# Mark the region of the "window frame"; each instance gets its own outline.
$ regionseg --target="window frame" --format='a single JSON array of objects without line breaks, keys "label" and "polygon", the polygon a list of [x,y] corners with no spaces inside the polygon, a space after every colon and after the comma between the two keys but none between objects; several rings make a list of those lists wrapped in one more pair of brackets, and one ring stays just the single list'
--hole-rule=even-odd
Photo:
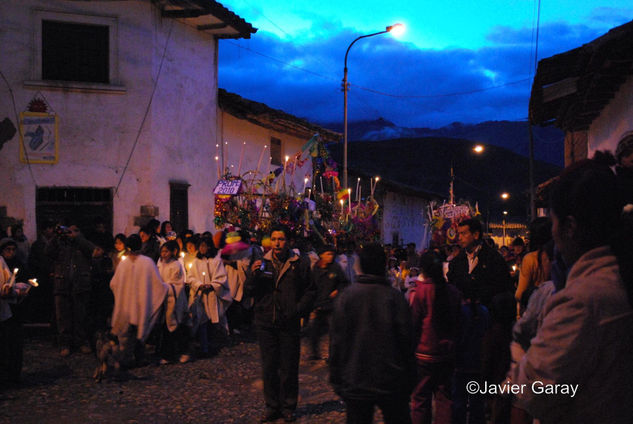
[{"label": "window frame", "polygon": [[[31,80],[24,82],[25,86],[40,87],[52,87],[76,89],[82,91],[86,90],[93,91],[114,91],[125,92],[125,88],[120,84],[119,65],[119,45],[118,18],[114,16],[81,14],[56,11],[35,9],[32,13],[32,21],[33,35]],[[109,83],[52,80],[42,80],[42,21],[52,21],[75,24],[107,26],[109,50],[108,57],[108,75]]]}]

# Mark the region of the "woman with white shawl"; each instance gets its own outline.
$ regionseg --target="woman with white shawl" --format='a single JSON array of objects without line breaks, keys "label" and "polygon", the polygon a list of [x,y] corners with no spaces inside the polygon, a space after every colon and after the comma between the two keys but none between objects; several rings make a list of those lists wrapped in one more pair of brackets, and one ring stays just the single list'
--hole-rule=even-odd
[{"label": "woman with white shawl", "polygon": [[150,258],[140,254],[142,244],[140,238],[136,233],[127,238],[126,244],[130,251],[117,267],[110,284],[115,300],[112,318],[112,334],[118,337],[120,354],[118,360],[124,367],[132,364],[132,356],[136,357],[137,365],[142,359],[144,343],[160,315],[169,287],[162,280],[155,262]]},{"label": "woman with white shawl", "polygon": [[202,355],[209,355],[209,347],[208,332],[211,324],[220,324],[228,330],[225,312],[233,301],[228,283],[226,271],[211,237],[205,237],[200,241],[198,254],[187,274],[187,282],[190,286],[190,294],[189,305],[192,316],[193,335],[198,333]]},{"label": "woman with white shawl", "polygon": [[182,363],[188,362],[190,358],[188,354],[188,346],[189,330],[186,326],[190,325],[187,294],[185,288],[185,270],[183,264],[178,260],[179,254],[179,245],[174,239],[163,244],[160,249],[160,258],[158,262],[159,273],[164,282],[170,286],[165,302],[165,321],[163,328],[160,346],[161,364],[165,364],[177,360]]}]

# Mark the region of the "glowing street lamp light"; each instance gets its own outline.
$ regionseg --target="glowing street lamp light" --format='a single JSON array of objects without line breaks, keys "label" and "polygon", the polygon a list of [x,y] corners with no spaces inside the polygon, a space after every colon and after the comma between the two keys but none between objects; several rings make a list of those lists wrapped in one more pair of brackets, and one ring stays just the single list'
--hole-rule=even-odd
[{"label": "glowing street lamp light", "polygon": [[344,149],[343,158],[343,182],[344,188],[348,188],[348,163],[347,159],[348,153],[348,127],[347,120],[348,122],[347,94],[349,87],[347,75],[348,75],[347,59],[350,49],[358,40],[390,32],[395,36],[398,37],[403,34],[405,30],[405,26],[401,23],[397,23],[388,27],[383,31],[360,36],[353,40],[347,48],[344,61],[344,77],[342,82],[342,86],[344,94],[344,144],[343,151]]},{"label": "glowing street lamp light", "polygon": [[[506,200],[510,197],[509,193],[505,192],[501,193],[500,197],[505,200]],[[507,214],[506,210],[505,212],[504,210],[504,214]]]},{"label": "glowing street lamp light", "polygon": [[479,144],[478,144],[473,147],[473,151],[478,154],[482,153],[485,149],[483,145]]}]

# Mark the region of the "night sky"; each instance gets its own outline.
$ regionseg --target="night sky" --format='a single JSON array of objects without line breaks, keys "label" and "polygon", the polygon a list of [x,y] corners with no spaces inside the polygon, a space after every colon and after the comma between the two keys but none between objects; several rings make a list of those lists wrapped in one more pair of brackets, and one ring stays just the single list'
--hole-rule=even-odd
[{"label": "night sky", "polygon": [[[533,0],[428,1],[327,0],[323,1],[223,0],[222,4],[259,29],[249,40],[221,40],[219,58],[219,86],[235,93],[321,124],[342,122],[343,98],[341,87],[345,49],[358,36],[384,30],[387,25],[402,23],[408,28],[401,38],[385,34],[361,40],[354,45],[349,54],[349,121],[384,118],[400,126],[437,128],[454,122],[475,123],[490,120],[525,120],[534,68],[536,29],[538,2]],[[596,38],[610,29],[633,19],[633,6],[629,0],[557,0],[541,2],[538,55],[540,59],[575,48]]]}]

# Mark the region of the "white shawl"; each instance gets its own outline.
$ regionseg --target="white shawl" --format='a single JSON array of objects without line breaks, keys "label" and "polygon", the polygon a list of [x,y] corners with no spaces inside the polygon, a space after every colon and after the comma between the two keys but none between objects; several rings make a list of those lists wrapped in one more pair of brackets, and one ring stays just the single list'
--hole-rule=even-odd
[{"label": "white shawl", "polygon": [[115,303],[112,318],[112,334],[119,336],[125,333],[131,324],[137,326],[137,339],[144,341],[150,332],[159,315],[169,288],[169,286],[162,281],[155,263],[152,259],[142,255],[128,255],[117,267],[110,284],[111,289],[114,295]]},{"label": "white shawl", "polygon": [[[214,323],[221,322],[225,324],[225,313],[232,301],[232,297],[228,283],[226,271],[221,259],[219,255],[213,258],[196,258],[193,263],[187,274],[187,281],[190,285],[190,294],[189,305],[192,313],[193,327],[194,333],[200,325],[207,321]],[[200,287],[204,283],[212,283],[212,289],[204,289]]]},{"label": "white shawl", "polygon": [[188,312],[188,301],[186,296],[185,283],[185,271],[181,262],[176,259],[166,264],[161,257],[158,263],[158,270],[163,281],[170,286],[165,302],[166,306],[166,311],[165,315],[167,328],[171,332],[175,331],[179,324],[185,324]]},{"label": "white shawl", "polygon": [[232,257],[236,263],[237,269],[232,266],[225,266],[228,279],[228,282],[232,298],[238,302],[242,301],[245,281],[252,254],[252,249],[250,248],[241,252],[240,252]]}]

